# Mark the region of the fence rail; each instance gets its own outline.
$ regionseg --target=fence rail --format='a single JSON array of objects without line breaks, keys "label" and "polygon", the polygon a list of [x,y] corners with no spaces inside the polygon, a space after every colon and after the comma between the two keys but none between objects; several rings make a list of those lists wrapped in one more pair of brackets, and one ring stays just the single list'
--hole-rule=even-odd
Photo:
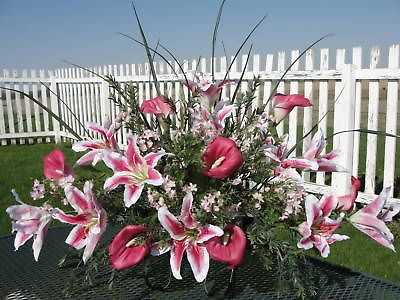
[{"label": "fence rail", "polygon": [[[370,51],[369,68],[363,68],[362,48],[356,47],[352,49],[352,55],[346,58],[346,49],[337,49],[334,64],[329,61],[332,56],[328,48],[320,49],[319,53],[310,49],[299,61],[295,63],[277,88],[277,92],[286,93],[301,93],[312,100],[313,107],[294,110],[287,119],[278,126],[278,134],[289,133],[289,146],[295,145],[301,136],[310,130],[315,123],[327,113],[327,117],[320,122],[319,126],[322,132],[329,133],[362,128],[396,134],[399,130],[399,117],[398,102],[400,71],[400,45],[390,46],[387,66],[380,67],[381,52],[379,47],[373,47]],[[0,86],[21,90],[35,97],[57,114],[71,127],[84,137],[86,133],[73,116],[74,113],[82,123],[91,122],[103,123],[106,114],[115,119],[119,109],[108,100],[110,91],[108,85],[98,77],[84,70],[75,68],[65,68],[51,71],[24,71],[20,74],[15,71],[4,70],[0,82]],[[397,177],[400,163],[396,138],[349,132],[335,135],[332,142],[334,148],[341,148],[344,154],[339,162],[351,172],[343,174],[307,173],[302,174],[310,190],[321,191],[332,186],[338,189],[340,194],[346,192],[350,175],[359,176],[364,173],[365,189],[360,198],[370,202],[378,188],[377,174],[383,173],[383,186],[393,186]],[[52,140],[58,141],[73,138],[63,127],[36,104],[32,103],[29,99],[11,91],[2,91],[0,95],[0,145],[48,142]],[[270,54],[263,57],[256,53],[252,58],[245,72],[240,88],[242,92],[246,90],[254,75],[259,75],[263,83],[257,92],[253,107],[265,102],[277,81],[291,62],[295,61],[299,55],[299,50],[292,50],[288,58],[285,52],[280,52],[276,55]],[[111,74],[121,83],[133,82],[137,85],[140,102],[155,96],[155,85],[151,82],[149,63],[139,64],[112,65],[88,68],[94,72],[102,75]],[[158,75],[161,91],[174,99],[180,98],[187,94],[187,89],[181,83],[183,76],[177,63],[169,62],[174,69],[162,62],[155,62],[154,66]],[[209,76],[212,62],[216,69],[215,79],[222,79],[232,58],[222,57],[221,58],[181,61],[184,71],[191,73],[198,71]],[[244,54],[240,59],[233,62],[229,75],[230,79],[238,79],[248,57]],[[311,137],[307,137],[292,155],[300,155],[302,150],[310,141]],[[127,132],[124,128],[118,138],[121,143],[126,142]],[[234,92],[230,87],[224,87],[223,96],[228,97]],[[65,106],[49,89],[60,97],[72,111],[67,110]],[[395,197],[400,199],[400,191],[396,191]]]}]

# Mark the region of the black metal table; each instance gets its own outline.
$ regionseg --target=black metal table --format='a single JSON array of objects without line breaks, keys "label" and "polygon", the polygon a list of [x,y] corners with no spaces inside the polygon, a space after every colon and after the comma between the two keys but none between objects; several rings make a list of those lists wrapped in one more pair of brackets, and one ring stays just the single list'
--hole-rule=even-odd
[{"label": "black metal table", "polygon": [[[58,263],[69,247],[63,242],[71,228],[67,227],[50,228],[38,264],[33,259],[32,252],[29,242],[16,253],[13,249],[13,236],[0,237],[0,299],[65,299],[63,292],[71,272],[68,268],[59,268]],[[88,287],[74,287],[71,299],[208,299],[202,284],[196,284],[188,266],[184,264],[182,272],[184,280],[172,280],[170,286],[164,291],[151,289],[145,284],[143,273],[143,265],[132,268],[123,276],[119,276],[114,284],[112,289],[108,289],[107,281],[109,277],[110,270],[104,270],[104,276],[103,283]],[[310,264],[319,271],[319,291],[316,299],[400,299],[400,287],[392,284],[349,269],[325,263],[315,259],[311,259]],[[278,294],[273,287],[275,275],[266,271],[253,260],[248,260],[236,273],[233,299],[296,299],[293,293]],[[208,278],[209,282],[219,280],[222,288],[226,286],[230,273],[212,264],[210,270]],[[153,266],[153,275],[165,281],[168,277],[168,253]],[[106,239],[110,239],[117,230],[110,228],[106,234]],[[157,284],[157,278],[152,278],[153,282]],[[222,297],[217,293],[214,297]]]}]

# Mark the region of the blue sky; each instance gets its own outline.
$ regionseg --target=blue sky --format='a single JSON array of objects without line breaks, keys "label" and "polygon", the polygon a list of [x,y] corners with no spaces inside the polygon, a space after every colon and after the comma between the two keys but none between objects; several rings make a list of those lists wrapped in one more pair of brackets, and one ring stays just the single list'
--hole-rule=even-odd
[{"label": "blue sky", "polygon": [[[114,32],[122,32],[139,37],[129,0],[66,0],[62,1],[48,0],[33,1],[19,0],[0,0],[0,68],[50,68],[67,66],[59,59],[64,59],[83,65],[90,66],[106,64],[133,63],[144,62],[145,56],[142,48],[121,37]],[[389,45],[400,42],[400,1],[396,0],[365,1],[359,0],[337,0],[333,1],[311,0],[306,1],[288,0],[279,1],[259,0],[227,0],[222,18],[219,36],[218,53],[222,54],[220,40],[224,41],[230,56],[240,44],[245,35],[265,12],[269,12],[269,16],[252,40],[255,51],[263,55],[281,50],[302,49],[314,40],[328,33],[336,34],[316,47],[347,48],[354,46],[363,46],[366,50],[375,44],[382,47],[384,56]],[[219,4],[217,0],[145,0],[137,0],[135,3],[150,41],[155,44],[158,39],[180,58],[195,58],[201,55],[209,58],[211,51],[210,42]]]}]

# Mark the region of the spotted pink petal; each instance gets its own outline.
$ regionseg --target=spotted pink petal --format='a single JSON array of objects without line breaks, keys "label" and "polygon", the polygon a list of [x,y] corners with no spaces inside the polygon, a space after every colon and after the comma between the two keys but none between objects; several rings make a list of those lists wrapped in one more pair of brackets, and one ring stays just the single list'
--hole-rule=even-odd
[{"label": "spotted pink petal", "polygon": [[60,221],[61,222],[69,224],[78,224],[85,225],[89,223],[91,218],[90,214],[84,213],[76,215],[70,215],[63,212],[62,210],[55,208],[52,212],[52,217]]},{"label": "spotted pink petal", "polygon": [[20,246],[24,245],[33,235],[34,234],[25,234],[21,232],[17,232],[15,237],[14,244],[15,250],[18,250]]},{"label": "spotted pink petal", "polygon": [[107,178],[107,179],[104,184],[104,189],[108,190],[112,190],[116,188],[119,185],[130,185],[135,183],[131,175],[132,175],[131,172],[130,172],[122,171],[124,172],[119,172],[115,173],[112,177]]},{"label": "spotted pink petal", "polygon": [[299,225],[299,232],[303,237],[307,237],[311,236],[312,232],[311,231],[311,226],[306,222],[304,222]]},{"label": "spotted pink petal", "polygon": [[226,105],[228,106],[224,106],[221,110],[218,111],[216,115],[217,119],[220,124],[223,124],[226,118],[230,116],[235,108],[235,105]]},{"label": "spotted pink petal", "polygon": [[168,208],[166,206],[162,206],[162,207],[158,209],[158,217],[159,221],[164,228],[165,229],[166,229],[174,240],[183,240],[185,237],[185,229],[184,227],[173,214],[169,212]]},{"label": "spotted pink petal", "polygon": [[151,249],[151,255],[154,256],[159,256],[171,250],[171,245],[169,244],[165,245],[167,244],[160,242],[155,242],[157,243],[153,243]]},{"label": "spotted pink petal", "polygon": [[65,191],[66,198],[68,202],[78,213],[82,213],[88,210],[89,208],[89,204],[86,199],[84,194],[80,190],[75,187],[71,186],[69,186]]},{"label": "spotted pink petal", "polygon": [[48,179],[52,180],[56,180],[65,176],[70,175],[70,171],[66,165],[66,157],[63,152],[59,149],[55,149],[45,156],[43,160],[43,166],[44,176]]},{"label": "spotted pink petal", "polygon": [[124,196],[124,202],[125,206],[129,208],[131,206],[137,202],[138,200],[139,199],[144,187],[143,185],[139,185],[127,184],[125,185]]},{"label": "spotted pink petal", "polygon": [[345,235],[336,234],[332,234],[327,240],[328,244],[331,244],[338,241],[342,241],[350,239],[351,238]]},{"label": "spotted pink petal", "polygon": [[285,168],[291,167],[294,168],[308,169],[313,170],[317,170],[318,168],[319,167],[317,162],[313,160],[298,158],[292,158],[290,159],[285,159],[281,164],[282,167]]},{"label": "spotted pink petal", "polygon": [[84,141],[79,141],[73,144],[72,146],[72,150],[76,152],[80,152],[88,150],[94,150],[105,149],[106,147],[103,141],[93,140],[82,140]]},{"label": "spotted pink petal", "polygon": [[51,219],[50,218],[47,220],[43,220],[43,221],[36,235],[33,236],[34,241],[33,241],[32,245],[33,253],[35,261],[38,261],[39,257],[43,244],[45,235],[46,235],[48,228],[49,225],[47,224],[49,223]]},{"label": "spotted pink petal", "polygon": [[39,219],[44,211],[38,207],[33,206],[29,205],[23,204],[21,205],[14,205],[7,208],[6,211],[9,215],[11,219],[17,220],[26,219]]},{"label": "spotted pink petal", "polygon": [[317,159],[318,167],[318,171],[323,172],[346,172],[347,170],[343,167],[333,162],[333,161],[322,158],[321,159]]},{"label": "spotted pink petal", "polygon": [[200,232],[197,237],[196,242],[198,243],[202,243],[209,240],[210,239],[217,236],[221,236],[225,233],[224,232],[220,227],[208,224],[208,225],[198,228],[200,231]]},{"label": "spotted pink petal", "polygon": [[132,169],[127,158],[124,156],[118,153],[114,152],[108,152],[108,153],[104,155],[103,160],[105,164],[115,172],[131,171]]},{"label": "spotted pink petal", "polygon": [[317,198],[314,195],[308,194],[305,201],[305,206],[307,222],[311,227],[312,225],[317,218],[320,217],[321,211],[319,206],[318,203],[319,202]]},{"label": "spotted pink petal", "polygon": [[378,216],[378,218],[385,222],[388,222],[393,220],[393,217],[397,215],[400,211],[400,204],[398,203],[391,203],[387,208],[386,206]]},{"label": "spotted pink petal", "polygon": [[375,216],[364,212],[361,210],[356,213],[349,218],[353,226],[354,226],[359,230],[373,239],[380,244],[394,251],[394,247],[392,243],[393,235],[382,220],[377,219]]},{"label": "spotted pink petal", "polygon": [[21,232],[25,234],[35,234],[38,230],[41,223],[40,219],[33,219],[31,220],[18,220],[12,223],[12,230],[14,231]]},{"label": "spotted pink petal", "polygon": [[184,241],[174,241],[172,246],[171,249],[170,264],[172,273],[175,279],[182,279],[182,277],[180,273],[180,271],[183,255],[188,246],[188,243]]},{"label": "spotted pink petal", "polygon": [[342,155],[342,151],[340,149],[336,149],[324,155],[319,156],[322,158],[328,159],[326,160],[331,160],[336,158]]},{"label": "spotted pink petal", "polygon": [[313,242],[315,247],[320,253],[323,258],[327,258],[329,256],[330,252],[330,247],[328,242],[325,237],[323,237],[319,235],[314,235],[313,238]]},{"label": "spotted pink petal", "polygon": [[190,243],[186,251],[187,251],[187,257],[189,262],[195,278],[197,282],[203,282],[207,276],[209,268],[209,255],[205,246],[203,245],[199,245],[195,243]]},{"label": "spotted pink petal", "polygon": [[82,156],[76,161],[75,166],[87,165],[89,164],[96,165],[98,161],[100,161],[102,158],[103,150],[93,150],[87,153]]},{"label": "spotted pink petal", "polygon": [[314,246],[312,238],[309,235],[308,237],[304,237],[297,243],[297,247],[301,249],[309,250],[310,249]]},{"label": "spotted pink petal", "polygon": [[319,155],[325,147],[326,146],[326,142],[323,135],[322,131],[318,131],[314,136],[309,145],[306,152],[303,155],[304,158],[309,159],[313,159],[319,156]]},{"label": "spotted pink petal", "polygon": [[192,193],[187,193],[183,199],[181,210],[180,220],[182,221],[185,226],[189,228],[193,228],[197,227],[197,224],[192,215],[191,211],[192,207],[193,197]]},{"label": "spotted pink petal", "polygon": [[86,126],[89,129],[93,131],[98,133],[103,136],[104,139],[107,140],[107,130],[101,126],[95,123],[87,123]]},{"label": "spotted pink petal", "polygon": [[147,178],[144,182],[155,186],[159,186],[163,184],[164,180],[161,174],[156,170],[150,167],[148,170],[148,180]]},{"label": "spotted pink petal", "polygon": [[128,139],[128,144],[126,152],[126,156],[129,164],[134,166],[136,165],[140,165],[145,164],[145,161],[143,157],[141,156],[140,151],[137,145],[136,139],[137,138],[133,136],[129,136]]},{"label": "spotted pink petal", "polygon": [[366,214],[370,214],[374,216],[377,216],[382,210],[389,196],[390,187],[388,188],[384,188],[376,199],[366,206],[360,210],[362,212]]},{"label": "spotted pink petal", "polygon": [[275,120],[275,123],[278,123],[288,115],[292,110],[295,106],[307,107],[312,105],[309,99],[305,98],[301,95],[297,94],[289,95],[279,94],[279,93],[274,96],[273,101],[273,108]]},{"label": "spotted pink petal", "polygon": [[85,264],[92,255],[103,233],[103,231],[98,234],[91,234],[87,239],[87,243],[82,256],[82,259],[84,263]]},{"label": "spotted pink petal", "polygon": [[67,238],[65,242],[70,245],[76,249],[81,249],[86,246],[88,230],[83,226],[79,225],[77,225],[72,229]]},{"label": "spotted pink petal", "polygon": [[326,217],[330,215],[334,208],[335,209],[337,205],[337,203],[338,201],[336,197],[332,195],[325,195],[320,199],[319,203],[318,203],[323,213],[323,216]]},{"label": "spotted pink petal", "polygon": [[148,153],[144,158],[145,159],[147,164],[152,167],[154,168],[157,164],[160,158],[166,154],[164,150],[160,150],[162,151]]}]

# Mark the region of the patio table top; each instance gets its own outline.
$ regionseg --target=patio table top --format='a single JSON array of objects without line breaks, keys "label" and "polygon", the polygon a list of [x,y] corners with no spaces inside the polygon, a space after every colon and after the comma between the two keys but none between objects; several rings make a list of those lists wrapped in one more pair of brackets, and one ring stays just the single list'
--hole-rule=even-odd
[{"label": "patio table top", "polygon": [[[68,246],[64,241],[72,227],[56,227],[49,230],[38,264],[34,260],[29,242],[16,253],[13,248],[14,236],[0,237],[0,299],[66,299],[62,291],[67,285],[73,267],[59,267],[58,263],[68,250]],[[224,292],[229,281],[230,271],[224,269],[222,264],[211,263],[207,281],[207,285],[212,296],[207,296],[203,284],[196,284],[185,258],[182,270],[183,281],[172,279],[168,288],[164,290],[151,289],[145,284],[143,266],[139,265],[130,269],[115,277],[114,285],[110,290],[107,283],[110,277],[111,271],[108,267],[101,271],[93,286],[74,285],[72,292],[71,299],[193,299],[224,298]],[[316,299],[400,299],[400,286],[342,267],[326,263],[310,257],[309,262],[312,267],[318,270],[319,278],[317,284],[319,288]],[[235,271],[234,287],[231,294],[233,299],[297,299],[293,291],[289,291],[279,294],[274,287],[276,280],[276,274],[272,271],[267,271],[254,258],[250,257]],[[149,280],[152,284],[160,286],[167,282],[169,277],[169,253],[154,260],[150,267]],[[105,238],[110,239],[116,233],[116,228],[109,228]]]}]

